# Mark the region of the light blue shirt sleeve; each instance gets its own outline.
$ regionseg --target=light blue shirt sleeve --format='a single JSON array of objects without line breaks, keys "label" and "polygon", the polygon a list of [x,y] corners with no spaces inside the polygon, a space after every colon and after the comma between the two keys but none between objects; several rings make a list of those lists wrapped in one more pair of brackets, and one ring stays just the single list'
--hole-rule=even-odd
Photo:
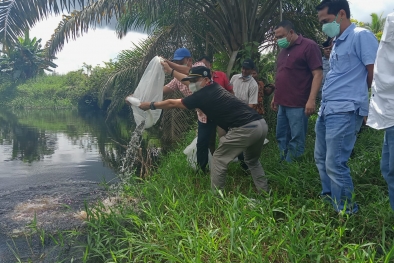
[{"label": "light blue shirt sleeve", "polygon": [[367,30],[361,30],[363,31],[359,31],[357,35],[359,39],[355,42],[357,43],[356,48],[356,53],[359,58],[365,66],[369,65],[374,64],[376,59],[378,46],[379,45],[377,40],[375,36],[371,31]]}]

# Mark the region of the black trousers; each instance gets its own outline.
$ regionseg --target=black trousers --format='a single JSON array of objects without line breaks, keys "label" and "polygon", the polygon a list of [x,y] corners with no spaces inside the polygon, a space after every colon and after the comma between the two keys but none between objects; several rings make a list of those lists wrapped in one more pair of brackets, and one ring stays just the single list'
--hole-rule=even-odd
[{"label": "black trousers", "polygon": [[209,121],[207,123],[203,123],[199,121],[198,122],[198,128],[197,149],[197,163],[199,167],[202,171],[206,171],[206,167],[208,163],[208,157],[210,140],[212,133],[216,133],[216,123]]}]

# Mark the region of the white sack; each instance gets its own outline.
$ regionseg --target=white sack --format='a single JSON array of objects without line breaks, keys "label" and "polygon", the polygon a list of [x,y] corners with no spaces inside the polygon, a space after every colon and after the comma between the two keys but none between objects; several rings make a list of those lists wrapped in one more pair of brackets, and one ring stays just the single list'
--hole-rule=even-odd
[{"label": "white sack", "polygon": [[140,101],[149,102],[156,101],[154,102],[162,101],[163,97],[163,89],[165,78],[165,74],[162,67],[160,57],[156,56],[151,60],[146,69],[133,95],[132,104],[132,108],[135,121],[138,126],[145,119],[145,128],[149,128],[153,126],[157,121],[160,117],[162,110],[150,110],[144,111],[139,108],[136,99]]},{"label": "white sack", "polygon": [[[195,170],[196,170],[198,166],[197,163],[197,136],[192,142],[191,144],[187,146],[183,152],[187,157],[187,160],[190,166]],[[209,157],[208,162],[208,166],[209,166],[211,162],[212,156],[211,152],[208,150]]]}]

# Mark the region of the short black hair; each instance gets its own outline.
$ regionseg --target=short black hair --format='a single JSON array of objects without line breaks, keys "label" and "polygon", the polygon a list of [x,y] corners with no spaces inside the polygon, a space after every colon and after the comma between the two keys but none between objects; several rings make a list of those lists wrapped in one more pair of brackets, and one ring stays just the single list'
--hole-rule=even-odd
[{"label": "short black hair", "polygon": [[346,15],[346,16],[349,20],[351,16],[349,4],[347,0],[323,0],[316,8],[317,11],[320,11],[328,7],[327,13],[329,14],[336,15],[340,12],[339,11],[343,9],[345,11]]},{"label": "short black hair", "polygon": [[322,46],[325,47],[329,47],[332,43],[333,38],[329,37],[328,37],[326,41],[322,43]]},{"label": "short black hair", "polygon": [[255,73],[259,73],[259,71],[256,65],[252,70],[257,72]]},{"label": "short black hair", "polygon": [[198,63],[199,62],[205,59],[207,61],[210,63],[212,63],[212,58],[211,58],[208,56],[205,55],[201,57],[198,59]]},{"label": "short black hair", "polygon": [[294,30],[292,31],[296,32],[294,24],[290,21],[288,20],[284,20],[280,22],[275,28],[275,30],[281,27],[285,28],[287,31]]}]

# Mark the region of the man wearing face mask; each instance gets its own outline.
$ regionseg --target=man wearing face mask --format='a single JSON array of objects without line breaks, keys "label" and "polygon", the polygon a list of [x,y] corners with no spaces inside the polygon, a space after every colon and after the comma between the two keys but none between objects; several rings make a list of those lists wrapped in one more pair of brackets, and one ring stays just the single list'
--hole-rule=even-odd
[{"label": "man wearing face mask", "polygon": [[[184,96],[186,97],[190,95],[195,91],[195,87],[193,85],[189,86],[185,85],[174,76],[177,72],[180,73],[187,74],[191,67],[204,66],[206,65],[201,61],[199,61],[192,65],[192,61],[191,54],[189,50],[185,48],[180,48],[175,51],[172,61],[165,60],[166,63],[171,69],[169,73],[173,77],[173,80],[164,86],[163,91],[164,95],[169,94],[177,90],[181,91]],[[206,167],[208,163],[208,150],[210,138],[211,133],[214,132],[216,125],[208,120],[206,116],[201,110],[197,109],[198,123],[197,153],[197,163],[201,171],[206,172]]]},{"label": "man wearing face mask", "polygon": [[[199,61],[197,62],[202,62],[206,65],[205,66],[211,70],[212,80],[218,84],[232,94],[234,94],[233,89],[226,74],[227,73],[225,73],[221,71],[213,71],[212,68],[212,58],[211,58],[207,56],[203,56],[197,60]],[[209,144],[202,145],[200,146],[206,148],[208,145],[212,156],[214,152],[216,147],[216,134],[215,129],[211,129],[211,125],[206,131],[205,136],[209,136],[209,132],[211,133],[210,135]],[[219,127],[217,127],[217,133],[219,137],[223,136],[225,133],[225,131]],[[205,140],[202,142],[207,143],[209,142]]]},{"label": "man wearing face mask", "polygon": [[205,66],[211,70],[212,78],[213,81],[217,83],[229,92],[233,94],[234,94],[233,89],[233,88],[230,83],[227,76],[225,72],[215,70],[214,72],[212,69],[212,58],[211,58],[207,56],[204,56],[199,59],[198,58],[198,62],[203,62]]},{"label": "man wearing face mask", "polygon": [[[235,96],[239,99],[253,108],[258,104],[258,84],[254,78],[252,77],[252,73],[255,67],[253,60],[248,58],[243,61],[241,74],[237,74],[232,77],[230,81],[230,85],[232,85]],[[249,170],[244,160],[244,155],[242,152],[238,157],[241,166],[244,171],[248,171]]]},{"label": "man wearing face mask", "polygon": [[322,101],[315,127],[316,135],[314,157],[321,178],[322,188],[321,196],[330,201],[337,212],[351,214],[358,212],[358,206],[353,200],[354,189],[349,167],[347,163],[355,143],[357,134],[362,124],[364,116],[368,115],[368,90],[371,86],[373,75],[374,64],[378,47],[378,42],[375,36],[368,30],[356,27],[350,20],[350,10],[348,0],[323,0],[316,8],[318,12],[318,19],[323,26],[322,31],[330,37],[334,38],[332,50],[330,56],[330,70],[327,74],[322,92]]},{"label": "man wearing face mask", "polygon": [[[172,61],[166,60],[164,61],[170,66],[171,70],[172,68],[171,77],[173,77],[174,71],[180,72],[186,75],[192,66],[204,66],[204,62],[198,62],[192,65],[192,59],[191,54],[189,50],[185,48],[178,48],[174,53]],[[171,81],[163,87],[163,94],[169,94],[177,90],[181,91],[184,96],[190,96],[191,92],[188,87],[182,84],[179,80],[174,77]]]},{"label": "man wearing face mask", "polygon": [[271,109],[278,112],[277,117],[276,137],[278,142],[281,161],[292,162],[304,153],[306,136],[307,131],[308,117],[315,112],[316,97],[320,88],[322,79],[322,59],[319,46],[313,41],[295,33],[294,25],[290,21],[284,20],[275,28],[275,37],[280,48],[282,48],[278,56],[277,63],[277,69],[275,83],[276,91],[271,103]]},{"label": "man wearing face mask", "polygon": [[242,101],[252,107],[258,103],[258,85],[252,76],[252,72],[255,67],[253,60],[249,59],[245,59],[242,64],[242,70],[241,74],[237,74],[232,77],[230,81],[230,85],[232,85],[235,96]]},{"label": "man wearing face mask", "polygon": [[[267,180],[265,176],[264,171],[259,160],[266,135],[267,135],[268,127],[265,121],[257,112],[221,87],[221,86],[211,80],[211,71],[205,67],[195,67],[190,70],[189,75],[183,77],[182,81],[190,82],[190,85],[198,90],[191,95],[183,99],[167,100],[159,102],[142,102],[140,108],[144,110],[167,109],[175,108],[188,109],[192,109],[199,108],[215,123],[223,129],[229,132],[221,138],[218,147],[214,153],[210,169],[211,181],[212,190],[223,189],[225,185],[227,166],[232,160],[242,152],[245,152],[245,161],[249,168],[255,184],[259,192],[268,192]],[[177,75],[182,74],[177,71]]]}]

